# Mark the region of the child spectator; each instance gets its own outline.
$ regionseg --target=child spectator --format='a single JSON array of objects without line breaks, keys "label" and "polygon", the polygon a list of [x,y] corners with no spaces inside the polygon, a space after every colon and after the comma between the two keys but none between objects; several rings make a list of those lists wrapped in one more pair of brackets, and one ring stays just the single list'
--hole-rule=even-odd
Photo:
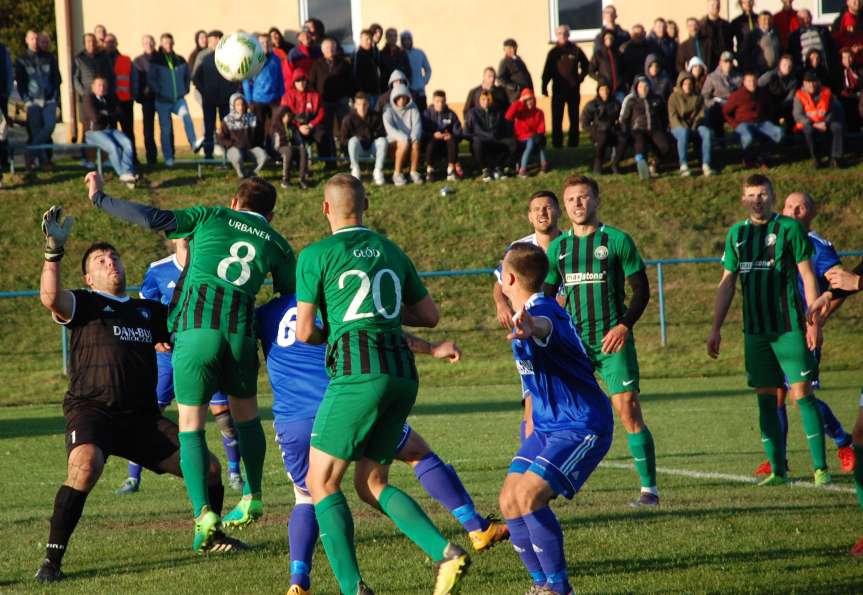
[{"label": "child spectator", "polygon": [[360,158],[366,156],[374,157],[375,163],[373,174],[374,183],[379,186],[385,183],[383,168],[384,160],[386,156],[388,145],[381,115],[377,111],[372,110],[367,96],[361,91],[354,96],[353,110],[341,121],[340,136],[340,141],[347,149],[350,160],[351,174],[361,180]]},{"label": "child spectator", "polygon": [[258,175],[267,161],[266,151],[259,144],[259,128],[260,122],[256,115],[248,110],[244,95],[238,92],[233,94],[230,99],[230,113],[222,120],[219,137],[219,143],[226,151],[226,157],[234,168],[239,178],[245,178],[242,167],[244,160],[251,159],[257,163],[253,175]]},{"label": "child spectator", "polygon": [[[313,142],[317,144],[319,153],[327,140],[327,134],[323,124],[325,114],[320,96],[317,92],[308,89],[308,83],[305,71],[301,69],[295,69],[292,76],[293,78],[291,87],[282,99],[281,104],[291,112],[292,116],[291,120],[292,132],[291,136],[292,146],[298,147],[304,152],[306,146]],[[301,172],[300,179],[301,186],[305,184],[305,172]]]},{"label": "child spectator", "polygon": [[420,144],[422,133],[422,116],[413,101],[407,85],[396,85],[392,88],[389,107],[384,111],[383,120],[388,142],[396,145],[393,179],[393,183],[397,186],[403,186],[408,182],[401,170],[406,156],[410,154],[410,179],[415,184],[422,184],[423,180],[418,170],[419,166]]},{"label": "child spectator", "polygon": [[693,57],[686,65],[685,71],[692,75],[695,83],[695,87],[698,93],[701,93],[707,77],[706,65],[704,63],[699,57]]},{"label": "child spectator", "polygon": [[516,142],[508,132],[508,127],[504,119],[503,112],[496,104],[492,92],[484,91],[479,94],[478,103],[469,110],[466,117],[465,130],[467,135],[471,142],[471,148],[475,159],[482,169],[482,179],[487,182],[493,179],[500,179],[504,177],[502,166],[511,164],[514,160],[516,149]]},{"label": "child spectator", "polygon": [[652,92],[667,100],[673,90],[672,83],[665,71],[662,62],[657,54],[649,54],[645,60],[644,67],[644,73],[648,80]]},{"label": "child spectator", "polygon": [[423,113],[424,136],[426,140],[426,180],[432,181],[434,174],[434,162],[442,153],[446,153],[447,165],[447,181],[454,181],[463,177],[463,172],[461,166],[458,162],[458,145],[463,133],[461,124],[458,117],[446,104],[446,93],[441,90],[436,90],[433,95],[433,104]]},{"label": "child spectator", "polygon": [[532,90],[524,87],[519,95],[519,99],[511,104],[505,115],[506,120],[513,122],[516,139],[522,151],[520,166],[518,172],[519,177],[527,177],[527,167],[534,152],[538,153],[541,173],[549,172],[549,166],[544,149],[546,143],[545,130],[545,120],[543,111],[536,107],[536,100]]},{"label": "child spectator", "polygon": [[[589,131],[594,147],[593,172],[598,175],[603,174],[602,167],[605,160],[606,147],[620,146],[615,152],[620,153],[625,149],[625,137],[619,134],[619,120],[621,105],[611,92],[611,85],[606,81],[600,79],[597,89],[597,96],[586,105],[581,115],[581,124],[582,128]],[[612,161],[612,171],[616,174],[620,173],[618,165],[619,160]]]},{"label": "child spectator", "polygon": [[298,159],[299,169],[298,188],[307,189],[308,154],[300,136],[293,126],[294,114],[285,106],[281,106],[273,118],[271,130],[273,145],[280,154],[282,159],[282,171],[281,188],[288,188],[290,183],[290,170],[294,157]]}]

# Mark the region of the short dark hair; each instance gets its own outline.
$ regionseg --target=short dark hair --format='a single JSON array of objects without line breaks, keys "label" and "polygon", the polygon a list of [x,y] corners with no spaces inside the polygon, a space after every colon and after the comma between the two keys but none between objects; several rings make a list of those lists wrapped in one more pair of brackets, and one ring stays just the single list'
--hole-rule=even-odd
[{"label": "short dark hair", "polygon": [[354,99],[355,101],[360,100],[368,100],[368,97],[366,93],[362,91],[357,91],[355,95],[354,94]]},{"label": "short dark hair", "polygon": [[172,40],[173,42],[174,38],[173,35],[170,33],[169,33],[165,32],[167,33],[162,33],[160,36],[160,40],[163,39],[167,38]]},{"label": "short dark hair", "polygon": [[506,38],[508,39],[504,40],[503,45],[505,47],[518,47],[518,45],[515,39],[511,38]]},{"label": "short dark hair", "polygon": [[749,77],[753,77],[757,80],[759,76],[756,72],[749,70],[748,70],[743,73],[743,78]]},{"label": "short dark hair", "polygon": [[519,279],[521,285],[530,290],[536,292],[540,291],[549,270],[549,262],[546,253],[538,246],[524,242],[517,242],[510,247],[505,257],[507,262]]},{"label": "short dark hair", "polygon": [[85,251],[82,257],[81,266],[82,274],[87,275],[87,265],[89,257],[95,252],[100,251],[105,251],[112,252],[118,255],[120,254],[113,245],[104,241],[92,243]]},{"label": "short dark hair", "polygon": [[273,185],[261,177],[254,176],[241,182],[236,193],[236,197],[238,200],[238,206],[255,212],[265,216],[273,212],[276,200],[276,191]]},{"label": "short dark hair", "polygon": [[364,29],[360,31],[360,36],[367,35],[370,37],[372,37],[372,33],[370,29]]},{"label": "short dark hair", "polygon": [[768,10],[763,10],[758,13],[758,16],[768,16],[772,18],[773,16],[773,14]]},{"label": "short dark hair", "polygon": [[752,174],[746,177],[743,183],[742,188],[761,186],[767,187],[772,195],[774,194],[773,185],[769,178],[765,174],[755,173],[757,174]]},{"label": "short dark hair", "polygon": [[373,23],[369,26],[369,30],[373,37],[373,35],[377,32],[381,32],[379,33],[383,34],[383,27],[378,23]]},{"label": "short dark hair", "polygon": [[534,199],[541,198],[545,197],[551,199],[555,206],[559,208],[559,201],[556,195],[552,191],[548,190],[540,190],[531,194],[528,200],[528,205],[530,205]]},{"label": "short dark hair", "polygon": [[207,37],[213,37],[220,38],[224,37],[223,31],[219,30],[212,30],[207,33]]},{"label": "short dark hair", "polygon": [[433,92],[433,98],[440,97],[446,99],[446,94],[444,90],[438,89]]},{"label": "short dark hair", "polygon": [[571,175],[564,180],[563,191],[570,187],[580,185],[586,185],[590,187],[594,196],[595,197],[599,197],[599,186],[596,180],[588,176],[582,175]]}]

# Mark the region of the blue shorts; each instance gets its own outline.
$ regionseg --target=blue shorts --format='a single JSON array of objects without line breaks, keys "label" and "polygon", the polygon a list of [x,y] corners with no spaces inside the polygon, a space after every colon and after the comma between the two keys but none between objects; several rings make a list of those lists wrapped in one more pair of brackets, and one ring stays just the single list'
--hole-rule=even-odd
[{"label": "blue shorts", "polygon": [[530,471],[544,479],[552,488],[556,494],[572,499],[609,450],[612,442],[612,434],[600,435],[576,431],[545,432],[534,430],[514,456],[509,469],[509,473],[524,473]]},{"label": "blue shorts", "polygon": [[[161,353],[157,353],[157,388],[156,393],[158,405],[161,409],[168,407],[173,401],[175,397],[173,382],[173,369],[170,354]],[[209,403],[210,405],[225,406],[229,405],[228,398],[226,394],[218,392],[214,394]]]}]

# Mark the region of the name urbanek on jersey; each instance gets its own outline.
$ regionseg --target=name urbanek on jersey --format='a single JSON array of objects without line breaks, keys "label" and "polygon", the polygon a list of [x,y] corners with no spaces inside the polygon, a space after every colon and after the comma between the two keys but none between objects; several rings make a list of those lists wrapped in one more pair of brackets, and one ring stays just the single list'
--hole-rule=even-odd
[{"label": "name urbanek on jersey", "polygon": [[240,231],[259,237],[268,241],[272,239],[269,233],[249,225],[243,222],[232,219],[229,218],[228,225]]}]

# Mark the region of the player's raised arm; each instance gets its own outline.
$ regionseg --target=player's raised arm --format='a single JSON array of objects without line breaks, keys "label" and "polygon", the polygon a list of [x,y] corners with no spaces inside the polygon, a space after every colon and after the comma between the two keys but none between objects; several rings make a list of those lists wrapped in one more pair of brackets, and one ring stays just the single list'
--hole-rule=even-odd
[{"label": "player's raised arm", "polygon": [[146,205],[114,198],[104,193],[102,177],[96,172],[89,172],[85,178],[85,183],[88,187],[88,196],[93,205],[116,217],[148,229],[170,233],[177,229],[177,221],[174,213]]},{"label": "player's raised arm", "polygon": [[71,291],[63,289],[60,280],[60,261],[64,254],[64,245],[70,234],[74,219],[70,217],[62,218],[62,207],[53,206],[43,215],[42,230],[45,236],[44,263],[40,281],[40,298],[43,305],[62,321],[69,321],[74,313],[75,298]]}]

